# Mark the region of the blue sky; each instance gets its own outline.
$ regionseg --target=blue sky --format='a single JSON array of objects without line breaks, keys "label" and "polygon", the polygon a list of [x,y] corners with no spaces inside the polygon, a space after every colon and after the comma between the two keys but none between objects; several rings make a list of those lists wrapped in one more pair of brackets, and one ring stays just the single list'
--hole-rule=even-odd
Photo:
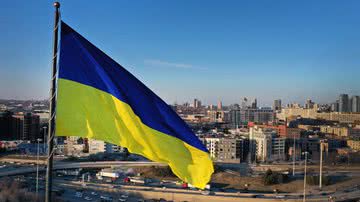
[{"label": "blue sky", "polygon": [[[196,97],[206,103],[216,103],[220,98],[225,104],[238,103],[242,97],[257,98],[261,105],[271,105],[273,99],[281,98],[285,102],[295,101],[302,102],[309,97],[318,102],[333,102],[340,93],[360,94],[360,1],[268,1],[215,1],[203,0],[193,1],[187,0],[169,1],[78,1],[65,0],[61,2],[62,19],[89,40],[125,67],[169,103],[189,101]],[[6,1],[1,2],[0,13],[0,98],[34,99],[47,98],[49,89],[51,66],[53,15],[52,1]]]}]

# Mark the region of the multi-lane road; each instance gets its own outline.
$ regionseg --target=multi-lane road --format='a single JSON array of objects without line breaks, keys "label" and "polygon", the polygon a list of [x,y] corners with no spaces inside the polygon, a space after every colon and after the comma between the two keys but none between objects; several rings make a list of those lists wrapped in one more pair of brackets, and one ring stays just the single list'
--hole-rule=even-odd
[{"label": "multi-lane road", "polygon": [[[87,168],[107,168],[123,166],[129,166],[133,167],[140,166],[165,166],[164,164],[153,162],[148,162],[128,161],[103,161],[99,162],[84,162],[64,163],[66,162],[59,163],[55,163],[53,169],[56,170],[68,169]],[[0,177],[7,176],[21,175],[24,174],[32,173],[36,172],[36,167],[34,166],[30,166],[32,167],[21,167],[14,169],[10,169],[12,170],[7,169],[4,171],[0,171]],[[45,171],[45,167],[41,166],[39,169],[40,172]]]},{"label": "multi-lane road", "polygon": [[[100,191],[116,192],[117,191],[129,191],[134,190],[145,196],[153,194],[162,198],[172,198],[176,197],[190,201],[207,201],[211,200],[222,201],[235,201],[241,199],[248,201],[253,201],[255,196],[257,200],[267,201],[276,200],[299,201],[301,193],[291,193],[281,198],[274,194],[268,194],[236,193],[213,192],[213,195],[202,195],[199,191],[195,192],[190,190],[173,189],[169,188],[164,189],[153,187],[141,186],[137,187],[131,186],[129,187],[121,185],[121,189],[115,189],[111,186],[113,185],[96,183],[95,185],[88,183],[87,188]],[[123,161],[113,161],[91,162],[61,162],[59,161],[54,164],[54,170],[84,168],[106,168],[126,166],[134,167],[139,166],[165,166],[164,164],[153,162]],[[31,167],[25,166],[21,166],[15,169],[0,169],[0,177],[22,175],[36,172],[36,166],[32,165]],[[360,197],[360,190],[355,188],[355,189],[346,192],[342,190],[332,194],[339,199],[346,199]],[[340,171],[329,168],[327,172],[348,172],[352,175],[360,175],[360,170],[355,167],[341,167]],[[61,181],[55,183],[59,186],[76,188],[83,186],[77,182]],[[319,193],[308,197],[308,201],[327,201],[329,196],[323,196]],[[281,168],[287,169],[288,165],[281,165]],[[41,171],[45,171],[45,167],[41,166],[39,170]],[[271,168],[270,164],[262,167]],[[314,165],[314,169],[319,167]]]}]

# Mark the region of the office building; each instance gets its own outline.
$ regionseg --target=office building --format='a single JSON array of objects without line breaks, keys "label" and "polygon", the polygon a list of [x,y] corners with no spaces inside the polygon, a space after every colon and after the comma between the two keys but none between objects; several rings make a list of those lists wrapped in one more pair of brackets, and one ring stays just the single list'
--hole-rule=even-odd
[{"label": "office building", "polygon": [[273,106],[273,110],[276,111],[283,109],[282,108],[281,100],[279,99],[275,100],[274,101]]},{"label": "office building", "polygon": [[222,102],[220,101],[218,101],[217,108],[218,110],[222,110]]},{"label": "office building", "polygon": [[229,121],[229,113],[228,111],[218,110],[211,110],[207,111],[207,114],[209,118],[210,122],[225,123]]},{"label": "office building", "polygon": [[251,161],[260,162],[265,162],[277,160],[285,160],[285,142],[286,138],[281,137],[277,137],[277,133],[274,130],[265,128],[257,127],[250,127],[249,142],[249,150],[251,156],[250,159]]},{"label": "office building", "polygon": [[0,112],[0,140],[11,140],[13,139],[12,130],[12,113],[9,111],[3,111],[5,112]]},{"label": "office building", "polygon": [[337,102],[331,104],[331,111],[334,112],[339,112],[339,100],[335,101]]},{"label": "office building", "polygon": [[197,99],[194,99],[193,106],[195,108],[201,108],[201,101]]},{"label": "office building", "polygon": [[257,109],[257,99],[255,98],[251,105],[252,110],[253,109]]},{"label": "office building", "polygon": [[89,154],[106,153],[112,154],[115,153],[122,153],[126,151],[127,150],[123,147],[109,143],[105,142],[101,140],[90,139],[88,140],[89,144]]},{"label": "office building", "polygon": [[245,109],[231,110],[229,113],[229,117],[230,125],[233,129],[241,125],[245,124],[249,122],[262,123],[266,123],[274,121],[275,117],[275,112],[271,109],[264,109],[266,108],[256,109],[247,108]]},{"label": "office building", "polygon": [[84,139],[80,137],[74,136],[67,136],[65,142],[64,151],[65,155],[70,156],[82,156],[89,155],[84,151],[86,147],[86,146],[84,142]]},{"label": "office building", "polygon": [[31,113],[22,114],[18,114],[14,115],[12,112],[6,111],[4,112],[0,112],[0,140],[28,140],[34,142],[39,138],[42,138],[42,135],[40,133],[40,121],[39,116]]},{"label": "office building", "polygon": [[351,107],[351,112],[360,112],[360,96],[352,96],[350,105]]},{"label": "office building", "polygon": [[39,138],[41,138],[40,131],[40,119],[38,115],[34,115],[30,113],[26,113],[24,116],[24,125],[23,123],[24,128],[23,132],[23,136],[22,140],[29,140],[33,142],[34,142]]},{"label": "office building", "polygon": [[339,97],[339,112],[347,112],[351,111],[349,109],[349,96],[346,94],[341,94]]},{"label": "office building", "polygon": [[243,161],[244,151],[244,141],[243,139],[235,138],[215,137],[212,137],[208,138],[201,138],[202,141],[209,151],[211,158],[212,158],[216,161],[220,162],[235,163],[239,163]]},{"label": "office building", "polygon": [[230,110],[229,115],[230,127],[234,129],[240,127],[242,124],[240,116],[240,110],[238,109],[233,109],[235,110]]},{"label": "office building", "polygon": [[307,99],[305,104],[305,108],[307,109],[311,109],[314,108],[315,103],[314,102],[313,103],[311,99]]}]

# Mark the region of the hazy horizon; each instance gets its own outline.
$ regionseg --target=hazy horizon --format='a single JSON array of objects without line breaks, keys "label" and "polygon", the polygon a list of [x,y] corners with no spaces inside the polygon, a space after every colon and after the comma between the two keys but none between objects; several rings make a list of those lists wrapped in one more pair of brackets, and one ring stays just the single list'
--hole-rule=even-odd
[{"label": "hazy horizon", "polygon": [[[295,102],[302,103],[309,98],[318,103],[330,103],[335,101],[339,94],[360,95],[360,43],[359,39],[360,2],[356,1],[303,1],[299,2],[281,1],[230,1],[225,4],[214,1],[158,1],[154,2],[142,1],[131,2],[115,1],[107,1],[102,3],[73,1],[61,1],[62,19],[90,41],[131,72],[168,103],[176,103],[190,102],[196,97],[206,104],[215,104],[220,100],[225,104],[240,103],[242,98],[257,99],[260,106],[271,106],[274,99],[282,99],[283,103]],[[4,31],[0,33],[0,56],[0,99],[46,99],[49,93],[52,51],[53,1],[36,1],[25,4],[21,1],[4,1],[0,10],[0,22]]]}]

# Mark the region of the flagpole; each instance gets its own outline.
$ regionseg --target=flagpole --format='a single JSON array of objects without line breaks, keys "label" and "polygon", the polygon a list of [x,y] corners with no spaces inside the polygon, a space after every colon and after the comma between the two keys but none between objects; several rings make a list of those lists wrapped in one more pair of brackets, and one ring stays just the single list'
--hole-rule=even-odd
[{"label": "flagpole", "polygon": [[51,202],[52,184],[52,178],[53,158],[53,154],[54,156],[53,149],[54,145],[55,127],[55,120],[56,98],[56,85],[57,63],[57,59],[58,41],[59,19],[59,13],[60,3],[58,2],[54,2],[55,12],[55,19],[53,35],[53,61],[52,72],[51,83],[50,106],[50,116],[48,134],[48,150],[47,163],[46,178],[46,182],[45,201],[47,202]]}]

